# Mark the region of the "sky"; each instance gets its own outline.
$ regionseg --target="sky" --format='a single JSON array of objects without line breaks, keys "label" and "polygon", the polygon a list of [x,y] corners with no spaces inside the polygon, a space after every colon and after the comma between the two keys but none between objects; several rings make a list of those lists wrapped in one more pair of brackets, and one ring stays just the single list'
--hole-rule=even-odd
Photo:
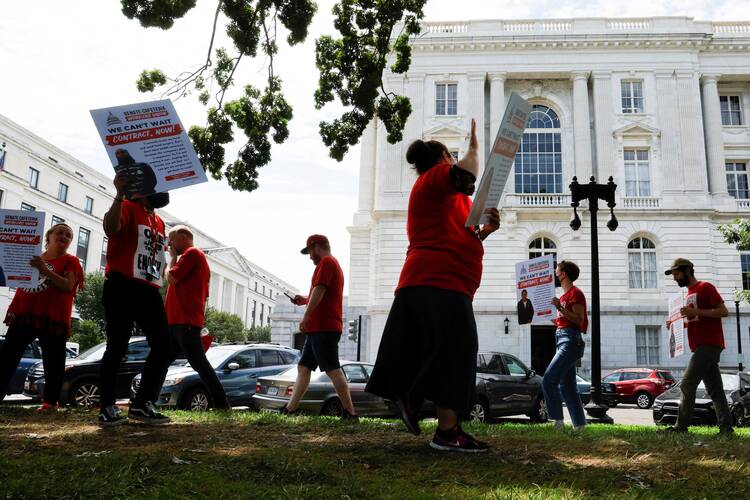
[{"label": "sky", "polygon": [[[160,93],[142,94],[135,89],[135,81],[142,69],[161,68],[170,76],[197,67],[205,59],[216,0],[199,0],[197,6],[169,30],[146,29],[122,16],[118,0],[0,0],[0,113],[93,167],[111,176],[112,170],[88,110],[161,98]],[[354,147],[341,163],[330,159],[318,135],[318,123],[338,116],[342,109],[334,103],[319,111],[314,109],[313,94],[317,85],[317,70],[314,65],[314,40],[322,34],[333,34],[332,0],[318,0],[319,8],[306,43],[290,48],[283,43],[273,67],[282,80],[285,94],[294,111],[287,142],[273,146],[271,163],[259,170],[259,189],[251,193],[232,191],[223,180],[172,191],[169,211],[227,245],[236,247],[249,259],[302,291],[307,288],[313,268],[310,261],[298,253],[310,233],[326,234],[347,276],[349,265],[349,235],[347,230],[357,206],[359,147]],[[429,0],[424,11],[426,21],[455,21],[475,19],[518,19],[541,18],[687,16],[702,20],[750,20],[750,0],[487,0],[462,0],[458,9],[455,0]],[[185,126],[205,124],[205,111],[193,96],[177,100],[175,105]],[[245,61],[236,74],[237,82],[262,82],[267,70],[263,59]],[[214,47],[232,45],[220,34]],[[234,156],[238,143],[228,150],[227,158]]]}]

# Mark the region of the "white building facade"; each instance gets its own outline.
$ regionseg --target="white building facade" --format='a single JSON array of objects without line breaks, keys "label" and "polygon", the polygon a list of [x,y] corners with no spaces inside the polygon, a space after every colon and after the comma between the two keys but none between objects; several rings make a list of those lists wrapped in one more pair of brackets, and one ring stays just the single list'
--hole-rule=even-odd
[{"label": "white building facade", "polygon": [[[659,366],[683,371],[688,355],[670,360],[665,322],[668,296],[678,288],[662,271],[678,256],[694,261],[697,277],[716,284],[732,314],[723,322],[727,347],[722,357],[722,367],[737,366],[737,333],[733,289],[749,289],[750,255],[724,243],[716,226],[750,215],[748,168],[750,161],[750,23],[720,23],[673,17],[638,19],[590,19],[425,23],[422,34],[413,41],[412,65],[406,75],[384,74],[387,89],[410,97],[413,108],[401,143],[388,145],[383,124],[372,122],[362,140],[359,203],[351,228],[350,306],[366,307],[369,319],[365,358],[374,360],[406,251],[406,212],[410,190],[416,176],[404,159],[407,146],[414,139],[438,139],[456,154],[463,154],[471,118],[477,119],[483,164],[496,133],[510,92],[516,92],[535,106],[501,204],[502,228],[485,242],[483,279],[474,301],[481,350],[498,350],[514,354],[539,370],[545,367],[554,351],[553,330],[547,326],[521,327],[517,324],[513,266],[519,261],[547,253],[579,263],[582,273],[577,283],[589,298],[591,292],[589,213],[580,209],[583,226],[575,232],[568,226],[572,215],[568,185],[574,176],[584,183],[593,175],[601,183],[611,176],[618,185],[616,214],[620,224],[615,233],[606,230],[607,210],[600,214],[602,370],[635,366]],[[742,306],[741,331],[746,350],[750,349],[748,308]],[[582,370],[590,371],[590,351],[587,347]]]},{"label": "white building facade", "polygon": [[[4,159],[4,167],[0,174],[0,208],[33,210],[46,212],[46,229],[58,222],[64,222],[72,227],[75,237],[68,252],[78,256],[86,272],[103,271],[106,260],[106,238],[102,225],[102,218],[111,205],[114,194],[112,179],[87,165],[0,114],[0,154]],[[285,291],[296,294],[296,289],[285,281],[247,259],[235,248],[226,246],[198,228],[166,211],[159,211],[168,228],[178,224],[187,224],[195,232],[195,244],[206,252],[212,272],[209,305],[219,310],[240,316],[248,328],[270,325],[272,312],[278,297]],[[14,291],[8,288],[0,288],[0,318],[4,317]],[[0,331],[6,331],[3,324]]]}]

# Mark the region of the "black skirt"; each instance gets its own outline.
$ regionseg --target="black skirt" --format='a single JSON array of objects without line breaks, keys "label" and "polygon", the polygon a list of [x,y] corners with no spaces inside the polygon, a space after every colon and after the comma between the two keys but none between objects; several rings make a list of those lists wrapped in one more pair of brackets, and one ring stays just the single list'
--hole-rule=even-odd
[{"label": "black skirt", "polygon": [[437,406],[454,410],[461,417],[467,415],[474,401],[478,339],[471,298],[459,292],[426,286],[403,288],[397,292],[385,326],[374,369],[366,388],[369,392],[390,400],[407,399],[418,408],[423,400],[430,400]]}]

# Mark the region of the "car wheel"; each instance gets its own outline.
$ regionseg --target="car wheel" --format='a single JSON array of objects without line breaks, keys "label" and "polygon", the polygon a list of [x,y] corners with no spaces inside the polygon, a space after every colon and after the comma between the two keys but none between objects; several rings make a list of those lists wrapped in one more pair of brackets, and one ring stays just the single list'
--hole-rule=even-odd
[{"label": "car wheel", "polygon": [[745,421],[744,412],[743,406],[740,404],[736,404],[730,408],[730,410],[732,421],[732,425],[736,427],[741,427],[745,425]]},{"label": "car wheel", "polygon": [[210,406],[209,396],[206,390],[200,387],[196,387],[188,392],[183,399],[183,409],[190,411],[207,411]]},{"label": "car wheel", "polygon": [[470,412],[470,421],[475,422],[487,422],[490,418],[489,413],[489,409],[486,401],[480,399],[476,402],[473,405]]},{"label": "car wheel", "polygon": [[539,396],[534,406],[533,412],[529,416],[532,421],[538,423],[542,423],[547,422],[548,418],[546,403],[543,397]]},{"label": "car wheel", "polygon": [[99,387],[94,381],[83,381],[76,384],[71,391],[70,401],[70,405],[81,406],[89,408],[99,405],[100,401],[100,392]]},{"label": "car wheel", "polygon": [[343,407],[341,403],[337,397],[326,402],[323,407],[321,411],[321,415],[327,416],[331,416],[340,417],[343,415]]},{"label": "car wheel", "polygon": [[639,392],[636,396],[636,404],[638,408],[642,409],[646,409],[651,408],[653,401],[652,396],[646,392]]}]

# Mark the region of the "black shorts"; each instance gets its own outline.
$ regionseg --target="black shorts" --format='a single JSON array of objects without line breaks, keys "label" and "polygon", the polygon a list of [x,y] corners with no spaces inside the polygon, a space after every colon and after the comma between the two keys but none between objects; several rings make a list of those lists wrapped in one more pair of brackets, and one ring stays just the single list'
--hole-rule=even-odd
[{"label": "black shorts", "polygon": [[341,336],[341,332],[313,332],[306,335],[301,357],[298,364],[306,367],[313,371],[319,366],[321,371],[326,372],[340,368],[338,356],[338,344]]}]

